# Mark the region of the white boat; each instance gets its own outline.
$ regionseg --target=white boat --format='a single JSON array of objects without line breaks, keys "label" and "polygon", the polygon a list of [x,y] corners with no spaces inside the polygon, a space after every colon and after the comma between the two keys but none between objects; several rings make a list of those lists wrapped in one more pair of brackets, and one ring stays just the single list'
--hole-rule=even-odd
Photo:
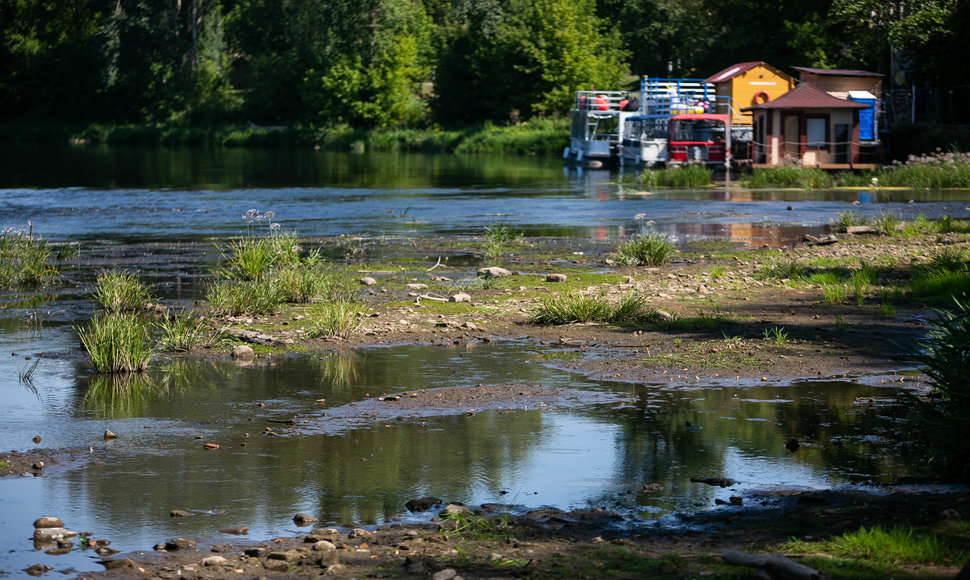
[{"label": "white boat", "polygon": [[639,97],[624,91],[578,91],[575,95],[570,124],[570,142],[563,152],[563,158],[568,162],[597,168],[611,161],[649,166],[666,162],[666,132],[668,119],[679,114],[702,114],[713,109],[714,92],[711,85],[696,79],[661,79],[645,77],[641,80]]},{"label": "white boat", "polygon": [[563,152],[563,158],[568,162],[581,164],[588,167],[600,167],[618,156],[618,148],[623,136],[624,121],[628,117],[639,114],[639,99],[623,91],[578,91],[575,96],[570,118],[570,142]]}]

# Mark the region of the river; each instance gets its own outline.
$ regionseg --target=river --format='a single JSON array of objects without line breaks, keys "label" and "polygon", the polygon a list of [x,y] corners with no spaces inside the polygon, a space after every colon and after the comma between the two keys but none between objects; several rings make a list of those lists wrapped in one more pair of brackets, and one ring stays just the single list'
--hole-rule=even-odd
[{"label": "river", "polygon": [[[399,154],[358,155],[305,151],[187,150],[20,146],[0,148],[0,227],[26,229],[83,258],[84,267],[69,269],[52,296],[3,292],[0,313],[0,437],[8,450],[74,448],[80,456],[76,464],[34,477],[0,478],[0,571],[13,575],[38,562],[62,571],[100,570],[96,554],[78,549],[53,557],[35,549],[30,540],[34,518],[59,516],[70,529],[91,532],[121,551],[144,550],[175,537],[218,538],[223,527],[247,526],[252,540],[301,532],[292,519],[297,512],[313,514],[324,526],[351,522],[370,526],[416,517],[403,508],[407,500],[428,495],[469,504],[506,503],[510,509],[604,507],[624,513],[626,525],[658,525],[682,510],[708,509],[749,488],[868,485],[915,473],[921,468],[892,452],[895,421],[891,408],[857,402],[893,397],[881,377],[849,377],[841,381],[796,381],[789,384],[697,384],[690,387],[599,381],[551,368],[546,362],[579,354],[568,348],[505,341],[486,345],[394,346],[288,357],[269,365],[241,367],[222,359],[186,362],[158,359],[139,388],[119,397],[105,378],[89,372],[73,329],[90,314],[92,281],[101,267],[137,269],[165,302],[194,301],[228,238],[247,232],[246,210],[274,211],[274,221],[306,238],[345,236],[384,239],[405,249],[410,237],[457,238],[478,235],[496,224],[533,237],[610,242],[637,230],[636,214],[643,214],[680,246],[772,247],[824,232],[839,211],[851,209],[870,215],[891,211],[903,217],[967,216],[967,192],[899,192],[874,198],[870,190],[748,191],[722,184],[691,191],[646,190],[614,173],[566,168],[559,159]],[[263,436],[266,419],[321,415],[320,398],[329,406],[353,403],[369,395],[478,383],[530,384],[602,392],[600,404],[368,424],[298,436]],[[692,483],[690,477],[715,475],[740,482],[727,490]],[[794,433],[807,440],[796,456],[782,445]],[[221,441],[219,452],[205,451],[202,441]],[[175,509],[189,511],[188,518],[169,517]],[[107,428],[119,436],[108,442],[102,436]],[[29,380],[17,380],[36,361]]]}]

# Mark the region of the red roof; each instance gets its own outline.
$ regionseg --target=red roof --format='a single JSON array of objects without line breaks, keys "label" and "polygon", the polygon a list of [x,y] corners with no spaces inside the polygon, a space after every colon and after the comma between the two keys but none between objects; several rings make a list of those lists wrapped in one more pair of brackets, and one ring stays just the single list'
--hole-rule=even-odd
[{"label": "red roof", "polygon": [[706,83],[713,83],[722,82],[745,72],[764,63],[760,61],[756,61],[754,62],[738,63],[719,72],[709,77],[702,82]]},{"label": "red roof", "polygon": [[835,97],[811,84],[803,83],[795,88],[774,100],[749,107],[742,108],[741,111],[747,111],[773,109],[861,109],[868,107],[868,105]]},{"label": "red roof", "polygon": [[884,75],[877,73],[859,70],[841,69],[827,69],[803,67],[791,67],[795,70],[806,72],[822,76],[844,76],[867,77],[883,77]]}]

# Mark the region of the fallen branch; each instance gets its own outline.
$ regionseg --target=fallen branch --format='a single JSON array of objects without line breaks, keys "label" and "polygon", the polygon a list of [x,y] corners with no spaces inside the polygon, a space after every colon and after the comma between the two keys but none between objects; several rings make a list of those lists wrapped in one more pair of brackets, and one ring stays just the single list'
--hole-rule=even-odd
[{"label": "fallen branch", "polygon": [[447,302],[450,301],[446,298],[431,295],[427,294],[423,294],[419,296],[418,295],[418,299],[424,299],[443,302]]},{"label": "fallen branch", "polygon": [[426,270],[426,272],[430,272],[434,270],[441,265],[441,257],[439,256],[435,265],[430,268]]},{"label": "fallen branch", "polygon": [[762,569],[774,576],[792,580],[817,580],[820,574],[817,570],[793,561],[783,556],[774,555],[770,556],[747,554],[732,550],[724,550],[721,555],[725,562],[732,565]]},{"label": "fallen branch", "polygon": [[256,344],[271,346],[283,343],[277,338],[257,331],[253,331],[231,328],[224,331],[227,333],[245,342]]}]

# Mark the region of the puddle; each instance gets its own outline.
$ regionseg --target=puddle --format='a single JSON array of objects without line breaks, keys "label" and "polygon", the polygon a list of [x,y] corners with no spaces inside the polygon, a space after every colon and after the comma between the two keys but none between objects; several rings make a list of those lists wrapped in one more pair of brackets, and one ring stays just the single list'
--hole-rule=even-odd
[{"label": "puddle", "polygon": [[[55,557],[34,552],[29,541],[32,520],[42,515],[60,516],[71,529],[90,531],[122,550],[149,549],[156,543],[177,537],[218,538],[221,527],[248,526],[251,540],[301,532],[291,520],[298,511],[312,514],[324,524],[358,523],[372,525],[410,517],[403,506],[410,499],[431,495],[468,504],[497,503],[510,506],[615,509],[633,518],[656,519],[681,510],[712,509],[736,493],[773,486],[813,489],[874,483],[900,475],[919,475],[919,465],[909,463],[890,445],[896,420],[892,405],[859,405],[859,399],[892,400],[894,387],[840,382],[799,382],[788,385],[692,385],[688,388],[596,381],[541,365],[542,354],[514,342],[473,346],[408,346],[359,349],[317,356],[278,359],[244,368],[225,360],[161,363],[143,381],[122,386],[84,371],[80,362],[64,358],[42,359],[33,373],[33,390],[14,382],[2,387],[6,404],[0,411],[0,438],[21,449],[30,449],[33,434],[43,437],[38,447],[78,447],[89,450],[76,467],[36,478],[0,478],[0,570],[17,570],[42,560],[55,568],[98,569],[94,554],[78,551]],[[479,384],[586,393],[583,399],[566,404],[540,400],[517,410],[503,407],[420,416],[386,413],[369,417],[366,406],[384,397],[459,387],[474,389]],[[43,328],[38,332],[20,332],[23,352],[41,344],[67,349],[73,339],[65,328]],[[354,410],[338,429],[313,428],[329,410]],[[30,362],[10,355],[0,359],[0,372],[13,373]],[[696,477],[725,477],[737,483],[724,489],[689,481]],[[795,454],[784,447],[791,437],[802,442]],[[188,510],[190,517],[170,518],[174,509]],[[102,439],[105,428],[118,435],[115,441]],[[206,451],[203,443],[216,443],[220,448]]]}]

